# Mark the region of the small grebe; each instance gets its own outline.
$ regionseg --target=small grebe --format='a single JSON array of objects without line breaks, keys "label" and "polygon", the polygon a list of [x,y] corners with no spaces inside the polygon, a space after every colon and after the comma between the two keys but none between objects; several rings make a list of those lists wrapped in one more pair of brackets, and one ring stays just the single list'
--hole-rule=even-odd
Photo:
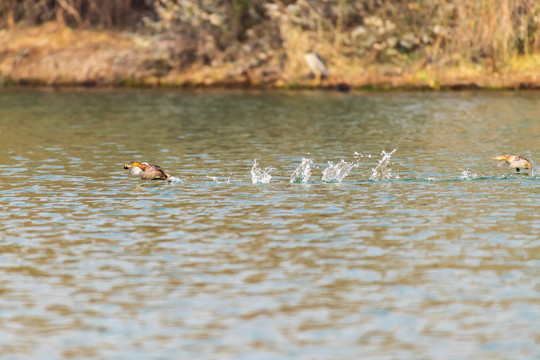
[{"label": "small grebe", "polygon": [[493,160],[502,160],[509,164],[510,167],[516,169],[516,172],[520,172],[521,169],[529,169],[533,168],[529,161],[525,158],[519,155],[518,156],[514,155],[501,155],[493,158]]},{"label": "small grebe", "polygon": [[128,164],[124,164],[124,169],[130,169],[129,175],[141,175],[141,179],[146,180],[169,180],[169,176],[159,165],[155,165],[144,162],[143,163],[135,162],[135,161]]}]

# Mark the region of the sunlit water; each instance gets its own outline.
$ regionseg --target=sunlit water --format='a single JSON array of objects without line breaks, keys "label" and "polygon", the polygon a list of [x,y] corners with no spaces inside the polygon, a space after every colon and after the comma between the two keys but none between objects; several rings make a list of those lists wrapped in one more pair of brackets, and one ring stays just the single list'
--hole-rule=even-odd
[{"label": "sunlit water", "polygon": [[[139,91],[128,92],[42,91],[7,90],[0,92],[0,348],[3,359],[109,358],[113,359],[540,359],[540,177],[536,173],[520,174],[495,166],[490,158],[502,154],[522,154],[534,162],[540,154],[540,93],[278,93]],[[174,178],[173,182],[146,182],[128,175],[122,164],[135,160],[158,164]]]}]

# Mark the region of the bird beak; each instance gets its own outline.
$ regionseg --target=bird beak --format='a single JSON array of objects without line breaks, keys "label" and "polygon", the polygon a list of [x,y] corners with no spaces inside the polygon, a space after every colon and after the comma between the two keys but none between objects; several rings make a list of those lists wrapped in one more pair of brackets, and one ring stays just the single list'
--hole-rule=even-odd
[{"label": "bird beak", "polygon": [[128,169],[131,168],[132,165],[127,163],[125,164],[124,165],[124,169]]},{"label": "bird beak", "polygon": [[497,156],[491,159],[495,160],[506,160],[506,156],[500,155],[501,156]]}]

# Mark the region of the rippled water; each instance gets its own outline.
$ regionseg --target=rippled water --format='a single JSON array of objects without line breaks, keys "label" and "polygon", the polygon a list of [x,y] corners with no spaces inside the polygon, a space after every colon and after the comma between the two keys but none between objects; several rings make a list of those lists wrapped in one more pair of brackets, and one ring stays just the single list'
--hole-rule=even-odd
[{"label": "rippled water", "polygon": [[[120,91],[45,91],[8,90],[0,91],[0,350],[5,359],[107,358],[112,359],[532,359],[540,358],[540,176],[495,168],[491,158],[500,154],[523,154],[534,163],[540,152],[540,93],[299,93]],[[121,165],[134,160],[159,164],[179,182],[144,182],[128,175]],[[323,182],[323,172],[342,161],[350,165],[347,173]],[[253,181],[253,169],[268,173],[270,181]]]}]

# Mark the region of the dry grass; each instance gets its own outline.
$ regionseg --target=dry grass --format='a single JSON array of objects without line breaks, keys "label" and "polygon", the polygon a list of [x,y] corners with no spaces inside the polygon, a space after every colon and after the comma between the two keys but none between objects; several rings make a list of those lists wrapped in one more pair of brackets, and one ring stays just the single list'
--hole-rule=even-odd
[{"label": "dry grass", "polygon": [[151,81],[152,69],[145,69],[143,65],[147,61],[153,59],[155,54],[148,39],[120,33],[99,31],[73,30],[53,23],[49,23],[42,26],[26,29],[25,28],[12,31],[0,30],[0,44],[4,44],[0,49],[0,77],[8,78],[13,82],[25,84],[56,85],[119,85],[130,79],[143,83]]},{"label": "dry grass", "polygon": [[[29,85],[110,86],[235,87],[311,88],[315,86],[313,80],[304,76],[309,72],[303,58],[305,51],[315,50],[328,59],[331,76],[321,86],[332,88],[339,82],[346,82],[354,88],[388,89],[397,88],[413,89],[512,88],[540,88],[540,55],[514,55],[501,62],[494,71],[488,59],[483,62],[460,61],[444,65],[424,65],[424,58],[413,59],[404,64],[386,63],[366,63],[363,58],[347,57],[335,52],[336,43],[328,40],[325,32],[307,32],[285,19],[279,26],[288,35],[283,44],[286,60],[280,60],[277,55],[261,66],[240,71],[236,62],[225,62],[214,66],[197,63],[185,68],[170,66],[169,40],[156,36],[106,31],[74,30],[52,23],[33,28],[17,28],[12,31],[0,30],[0,82]],[[275,70],[270,77],[264,75],[270,68]]]}]

